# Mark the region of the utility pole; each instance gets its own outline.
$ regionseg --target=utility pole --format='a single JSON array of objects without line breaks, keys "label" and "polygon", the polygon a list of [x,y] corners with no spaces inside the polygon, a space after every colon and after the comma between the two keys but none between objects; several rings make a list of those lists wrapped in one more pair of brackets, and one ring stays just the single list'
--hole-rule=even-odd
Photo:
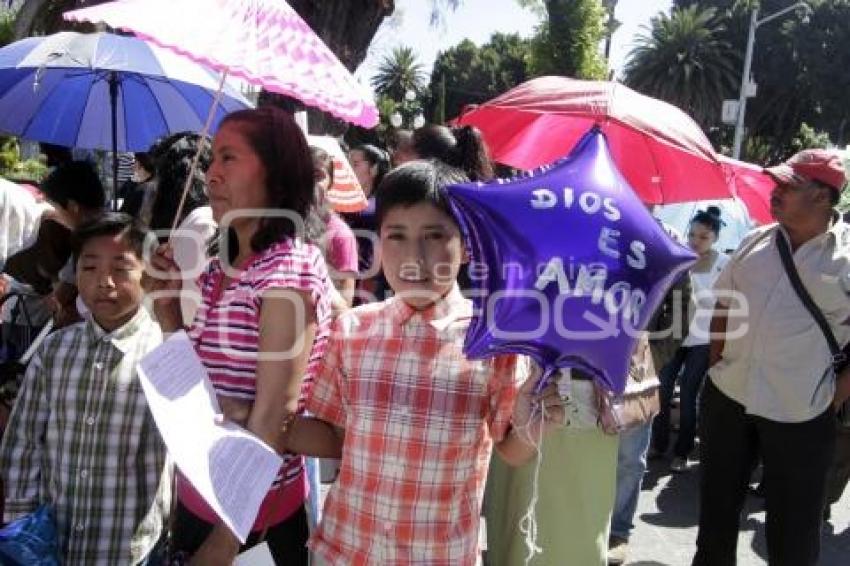
[{"label": "utility pole", "polygon": [[755,35],[758,24],[758,8],[754,8],[751,14],[742,76],[739,95],[737,118],[734,135],[733,150],[733,159],[740,159],[741,148],[743,139],[744,126],[744,122],[750,79],[752,59],[754,47]]},{"label": "utility pole", "polygon": [[748,31],[748,36],[739,96],[737,117],[734,135],[733,150],[733,159],[740,159],[741,149],[743,142],[746,105],[747,99],[750,95],[750,78],[756,31],[758,27],[775,19],[785,15],[798,8],[803,8],[805,12],[802,22],[807,24],[809,15],[813,11],[806,2],[800,1],[759,20],[758,15],[759,11],[758,7],[754,8],[751,15]]},{"label": "utility pole", "polygon": [[608,13],[608,18],[606,24],[606,31],[604,51],[604,55],[606,62],[609,60],[612,39],[614,32],[618,29],[621,24],[620,22],[616,20],[614,16],[616,7],[619,0],[603,0],[603,4]]}]

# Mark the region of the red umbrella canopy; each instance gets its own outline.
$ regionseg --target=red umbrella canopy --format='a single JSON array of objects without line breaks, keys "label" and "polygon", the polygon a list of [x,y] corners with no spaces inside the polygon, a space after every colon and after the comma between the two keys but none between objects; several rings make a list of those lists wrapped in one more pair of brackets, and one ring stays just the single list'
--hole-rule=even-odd
[{"label": "red umbrella canopy", "polygon": [[765,174],[761,166],[721,156],[720,159],[727,177],[727,181],[732,191],[745,205],[751,217],[759,224],[769,224],[775,222],[770,210],[770,196],[777,183],[769,175]]},{"label": "red umbrella canopy", "polygon": [[675,106],[640,94],[619,83],[602,81],[583,81],[564,77],[548,76],[528,81],[462,115],[456,122],[461,125],[474,125],[481,130],[495,161],[522,169],[530,169],[549,163],[568,154],[580,138],[595,124],[599,124],[605,134],[617,166],[644,202],[655,204],[731,197],[723,169],[709,141],[698,125],[686,114]]}]

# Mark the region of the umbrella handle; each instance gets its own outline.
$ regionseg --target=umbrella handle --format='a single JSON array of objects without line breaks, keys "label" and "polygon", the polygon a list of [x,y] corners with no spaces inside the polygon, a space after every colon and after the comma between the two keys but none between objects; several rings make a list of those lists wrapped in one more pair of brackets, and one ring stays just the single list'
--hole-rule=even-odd
[{"label": "umbrella handle", "polygon": [[203,138],[207,136],[211,127],[213,119],[215,115],[216,109],[220,102],[223,92],[224,85],[228,74],[228,69],[226,68],[222,71],[218,89],[216,92],[207,117],[204,127],[200,135],[201,139],[197,146],[184,186],[179,204],[176,211],[169,235],[169,241],[177,227],[192,181],[195,170],[196,171],[200,156],[203,149]]}]

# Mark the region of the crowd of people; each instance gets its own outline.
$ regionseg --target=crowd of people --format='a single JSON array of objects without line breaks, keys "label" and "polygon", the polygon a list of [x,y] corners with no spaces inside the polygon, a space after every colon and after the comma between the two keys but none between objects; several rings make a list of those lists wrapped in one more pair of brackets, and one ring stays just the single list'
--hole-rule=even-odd
[{"label": "crowd of people", "polygon": [[[462,349],[473,306],[463,293],[475,283],[464,268],[470,256],[442,189],[449,184],[494,179],[494,168],[478,130],[431,125],[396,135],[389,151],[368,143],[350,148],[347,156],[369,205],[357,214],[337,214],[326,197],[335,180],[332,156],[310,145],[291,115],[270,106],[227,115],[212,141],[187,133],[170,136],[136,157],[132,179],[121,188],[122,210],[111,213],[98,175],[90,162],[66,160],[43,181],[38,212],[22,212],[0,200],[9,221],[1,262],[0,295],[15,294],[56,326],[29,361],[0,443],[4,523],[21,518],[48,502],[53,508],[62,560],[68,564],[231,564],[243,550],[265,543],[276,564],[595,565],[624,563],[647,458],[669,458],[672,473],[691,472],[698,451],[702,493],[695,565],[733,565],[741,510],[754,467],[762,460],[770,565],[815,565],[822,523],[850,476],[848,434],[836,424],[835,411],[850,395],[849,371],[834,368],[834,352],[788,275],[783,246],[840,346],[850,342],[850,229],[833,210],[846,181],[841,162],[822,150],[807,150],[767,172],[778,182],[771,203],[777,223],[754,230],[730,257],[714,248],[724,223],[715,207],[696,213],[681,240],[699,259],[669,292],[631,358],[629,378],[643,390],[658,377],[659,412],[620,430],[604,426],[602,393],[589,374],[565,368],[542,392],[535,389],[541,371],[524,355],[468,360]],[[243,545],[181,472],[173,469],[139,383],[136,365],[167,336],[185,330],[208,374],[224,418],[245,428],[280,453],[283,462]],[[316,458],[338,460],[323,506],[319,504]],[[678,432],[669,455],[674,399],[678,398]]]}]

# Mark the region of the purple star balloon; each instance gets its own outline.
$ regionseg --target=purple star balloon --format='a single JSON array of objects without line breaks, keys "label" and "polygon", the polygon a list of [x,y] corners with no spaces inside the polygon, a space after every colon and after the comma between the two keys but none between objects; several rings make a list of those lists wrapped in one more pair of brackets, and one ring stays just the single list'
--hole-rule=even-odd
[{"label": "purple star balloon", "polygon": [[669,288],[697,259],[691,251],[674,241],[651,215],[614,165],[603,133],[596,128],[585,134],[568,157],[521,177],[451,186],[447,190],[450,204],[471,249],[474,314],[463,349],[469,358],[478,359],[504,353],[528,354],[545,369],[541,387],[555,370],[564,367],[581,368],[616,395],[624,391],[630,358],[641,330],[645,328]]}]

